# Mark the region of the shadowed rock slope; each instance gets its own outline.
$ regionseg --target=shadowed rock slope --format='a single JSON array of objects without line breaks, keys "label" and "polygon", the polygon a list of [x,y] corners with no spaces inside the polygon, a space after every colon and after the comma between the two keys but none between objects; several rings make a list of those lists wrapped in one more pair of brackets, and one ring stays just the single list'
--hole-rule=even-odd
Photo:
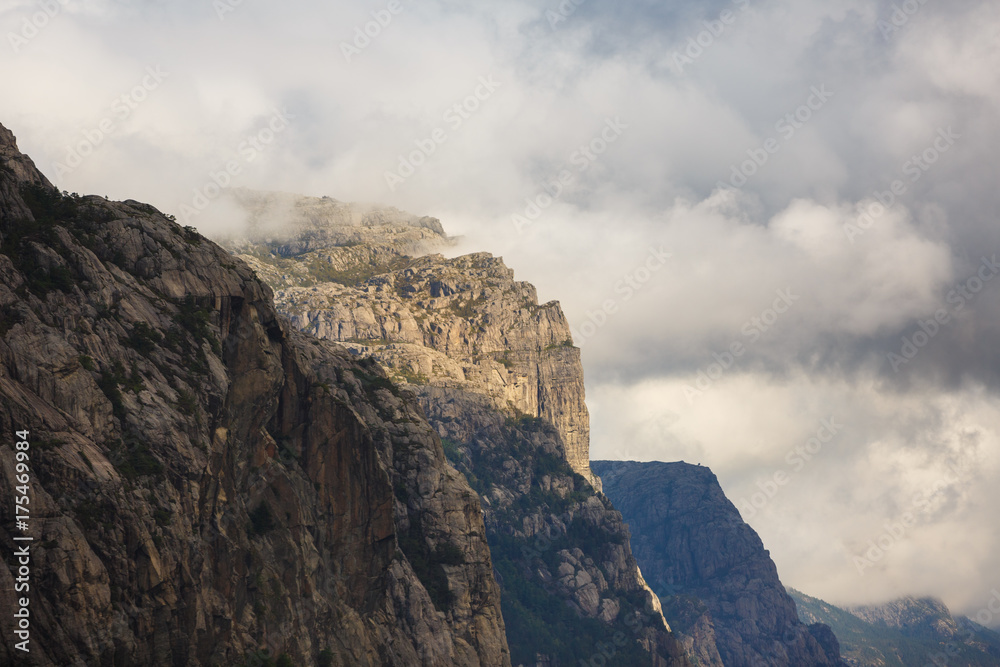
[{"label": "shadowed rock slope", "polygon": [[294,208],[314,211],[305,222],[301,213],[290,219],[285,236],[258,236],[254,228],[279,226],[262,220],[272,208],[255,203],[269,197],[243,195],[239,201],[249,208],[249,237],[226,243],[276,290],[276,303],[298,328],[322,338],[353,344],[355,353],[374,358],[400,381],[418,385],[433,384],[461,389],[487,397],[495,409],[509,414],[543,418],[559,432],[568,464],[599,490],[599,481],[589,470],[589,423],[579,351],[573,346],[568,323],[557,301],[539,305],[534,286],[514,279],[513,271],[489,253],[476,253],[452,259],[435,254],[415,258],[411,253],[447,245],[448,240],[436,218],[408,219],[394,210],[369,212],[358,220],[316,198],[303,198]]},{"label": "shadowed rock slope", "polygon": [[[31,658],[35,665],[234,665],[263,650],[299,665],[508,665],[509,655],[479,498],[446,460],[439,437],[423,416],[412,394],[393,385],[378,365],[288,327],[275,311],[271,291],[244,263],[189,229],[182,229],[146,204],[61,195],[18,150],[10,132],[0,126],[0,461],[0,544],[6,559],[0,570],[0,608],[13,610],[14,535],[32,535]],[[31,513],[28,532],[14,531],[14,431],[30,429]],[[12,618],[0,619],[0,664],[14,663]]]},{"label": "shadowed rock slope", "polygon": [[649,584],[660,595],[666,618],[703,665],[724,665],[728,667],[841,665],[838,643],[828,626],[817,624],[807,626],[798,619],[795,604],[781,584],[774,564],[754,530],[744,523],[734,505],[726,497],[714,474],[708,468],[683,463],[592,461],[592,468],[603,479],[605,492],[621,512],[631,531],[633,551]]},{"label": "shadowed rock slope", "polygon": [[646,586],[629,546],[629,535],[619,513],[595,487],[600,484],[589,468],[589,418],[585,406],[581,361],[558,303],[538,304],[534,286],[518,281],[500,259],[483,252],[450,259],[439,255],[379,254],[406,231],[387,226],[383,237],[371,236],[380,223],[364,226],[330,217],[326,239],[349,239],[304,249],[294,228],[287,237],[258,238],[232,243],[233,249],[275,287],[278,307],[300,329],[339,343],[359,356],[377,361],[391,377],[416,392],[432,426],[442,439],[449,459],[464,473],[481,499],[514,664],[552,667],[574,665],[687,665],[682,649],[662,617],[657,597]]}]

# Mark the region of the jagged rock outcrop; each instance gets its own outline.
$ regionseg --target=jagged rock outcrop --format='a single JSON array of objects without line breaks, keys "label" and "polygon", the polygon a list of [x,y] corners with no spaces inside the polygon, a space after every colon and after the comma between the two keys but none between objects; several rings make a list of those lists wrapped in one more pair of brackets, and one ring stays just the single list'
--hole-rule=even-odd
[{"label": "jagged rock outcrop", "polygon": [[[1000,634],[981,625],[968,617],[954,616],[944,603],[939,599],[906,597],[880,605],[840,608],[789,588],[789,593],[796,602],[800,618],[807,623],[824,623],[831,627],[839,639],[845,660],[849,665],[861,667],[907,667],[911,665],[948,665],[952,667],[986,667],[1000,664]],[[980,615],[986,623],[996,617],[987,606]],[[994,600],[1000,601],[1000,592],[993,591]]]},{"label": "jagged rock outcrop", "polygon": [[[453,387],[487,396],[498,411],[543,418],[559,431],[569,465],[599,490],[600,481],[589,470],[589,423],[579,350],[573,346],[569,325],[557,301],[539,305],[534,286],[514,280],[513,271],[489,253],[476,253],[448,260],[439,254],[413,258],[405,254],[414,246],[401,243],[407,229],[427,230],[439,227],[425,219],[411,221],[412,228],[398,224],[346,225],[341,217],[331,217],[326,228],[314,217],[306,228],[296,225],[291,236],[262,240],[250,232],[252,241],[235,241],[228,244],[275,288],[278,307],[301,329],[322,338],[353,344],[353,352],[375,358],[401,381]],[[433,240],[421,237],[425,248],[433,247]]]},{"label": "jagged rock outcrop", "polygon": [[[679,665],[688,664],[684,652],[662,617],[658,599],[645,584],[629,546],[629,535],[620,515],[596,487],[600,482],[589,469],[589,419],[584,402],[582,368],[565,319],[557,302],[539,305],[534,287],[518,281],[500,259],[483,252],[452,259],[437,255],[375,259],[366,242],[327,248],[310,245],[307,253],[292,257],[284,250],[297,242],[294,232],[289,237],[233,243],[234,250],[275,287],[278,306],[296,326],[319,337],[337,341],[359,356],[376,360],[395,379],[415,390],[430,422],[442,438],[450,460],[464,473],[482,500],[488,538],[499,583],[513,664],[531,665]],[[392,247],[391,235],[387,242],[371,241],[374,248]]]},{"label": "jagged rock outcrop", "polygon": [[419,392],[428,418],[442,436],[449,458],[467,477],[482,499],[489,543],[503,593],[502,604],[514,665],[642,665],[686,665],[683,648],[667,627],[657,598],[647,586],[629,546],[629,532],[617,510],[566,463],[559,434],[545,419],[525,417],[514,420],[496,411],[483,396],[456,388],[430,386]]},{"label": "jagged rock outcrop", "polygon": [[797,615],[796,606],[779,581],[776,568],[756,533],[744,523],[734,505],[727,499],[714,474],[708,468],[682,463],[594,461],[591,467],[603,479],[605,492],[620,511],[631,529],[633,551],[649,584],[660,594],[666,616],[677,632],[684,636],[705,664],[746,667],[760,665],[798,667],[842,664],[836,638],[827,626],[802,624]]},{"label": "jagged rock outcrop", "polygon": [[[241,665],[262,649],[287,654],[296,665],[508,665],[509,656],[480,504],[464,478],[447,463],[439,438],[409,392],[399,390],[376,364],[290,328],[274,309],[271,292],[245,264],[189,228],[184,230],[144,203],[62,195],[18,152],[11,133],[0,126],[0,432],[0,515],[14,517],[14,431],[30,429],[32,573],[31,603],[32,657],[36,665]],[[0,566],[0,607],[14,609],[13,564]],[[11,623],[0,623],[0,663],[12,664],[15,654]],[[13,554],[15,530],[9,520],[0,525],[0,549]]]},{"label": "jagged rock outcrop", "polygon": [[3,200],[5,204],[3,214],[22,217],[26,214],[26,210],[18,199],[16,191],[20,185],[33,185],[50,189],[54,187],[50,182],[37,168],[32,160],[18,150],[15,137],[11,131],[0,124],[0,171],[6,172],[8,177],[3,180]]}]

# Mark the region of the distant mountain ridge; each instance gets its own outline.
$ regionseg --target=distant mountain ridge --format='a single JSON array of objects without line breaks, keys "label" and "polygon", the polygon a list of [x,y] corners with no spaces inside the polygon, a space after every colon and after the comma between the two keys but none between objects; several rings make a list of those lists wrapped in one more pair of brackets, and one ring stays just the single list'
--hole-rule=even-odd
[{"label": "distant mountain ridge", "polygon": [[821,622],[831,626],[840,641],[845,661],[854,667],[922,667],[926,665],[947,665],[951,667],[983,667],[1000,665],[1000,634],[981,625],[964,616],[954,616],[943,602],[934,598],[920,598],[906,597],[883,604],[840,608],[792,589],[787,590],[796,602],[800,618],[805,622]]},{"label": "distant mountain ridge", "polygon": [[743,521],[734,505],[725,495],[715,475],[706,467],[682,463],[615,461],[591,461],[594,471],[602,477],[605,492],[630,526],[634,553],[648,582],[661,597],[665,615],[690,651],[699,658],[699,664],[717,667],[798,667],[826,665],[842,666],[837,638],[826,624],[800,622],[794,603],[778,579],[776,567],[754,530]]}]

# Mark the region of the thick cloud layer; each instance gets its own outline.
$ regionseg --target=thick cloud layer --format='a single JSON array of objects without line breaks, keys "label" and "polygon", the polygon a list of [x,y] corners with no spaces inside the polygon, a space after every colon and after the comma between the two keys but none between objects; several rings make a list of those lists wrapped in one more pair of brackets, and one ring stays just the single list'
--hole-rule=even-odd
[{"label": "thick cloud layer", "polygon": [[[985,1],[824,3],[814,0],[613,3],[596,0],[485,3],[378,1],[341,7],[309,0],[285,5],[254,0],[91,2],[0,2],[0,116],[49,176],[67,190],[143,199],[212,234],[242,222],[218,195],[221,185],[282,190],[388,204],[441,218],[450,233],[465,235],[463,250],[490,249],[566,308],[584,352],[594,423],[595,458],[683,459],[710,464],[771,549],[786,583],[836,602],[868,602],[908,593],[936,595],[974,615],[1000,584],[997,497],[1000,296],[998,166],[1000,82],[1000,6]],[[831,417],[843,425],[807,459],[795,453]]]}]

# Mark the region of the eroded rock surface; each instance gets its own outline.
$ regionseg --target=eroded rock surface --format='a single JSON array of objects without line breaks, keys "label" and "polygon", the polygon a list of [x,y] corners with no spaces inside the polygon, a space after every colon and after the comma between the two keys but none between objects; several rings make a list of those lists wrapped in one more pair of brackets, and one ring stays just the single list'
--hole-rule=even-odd
[{"label": "eroded rock surface", "polygon": [[[263,240],[258,236],[232,244],[235,251],[275,287],[278,307],[301,330],[339,343],[361,357],[376,360],[392,378],[415,390],[452,463],[463,472],[481,498],[514,665],[626,664],[687,665],[683,649],[662,617],[659,600],[646,585],[630,549],[628,530],[617,511],[599,491],[600,480],[589,469],[589,429],[579,352],[572,344],[569,328],[557,302],[539,304],[534,286],[515,280],[511,270],[487,252],[450,259],[436,253],[413,258],[397,247],[396,239],[407,232],[391,225],[367,226],[368,239],[324,248],[314,243],[303,253],[296,233]],[[355,223],[344,229],[326,231],[328,239],[354,238]],[[330,219],[331,228],[343,227],[343,220]]]},{"label": "eroded rock surface", "polygon": [[682,463],[593,461],[593,470],[602,477],[607,495],[621,511],[632,532],[632,548],[648,582],[660,596],[667,619],[703,664],[748,667],[760,665],[798,667],[842,664],[836,638],[826,625],[804,625],[798,618],[796,605],[780,583],[775,565],[754,530],[743,522],[735,506],[727,499],[714,474],[706,467]]},{"label": "eroded rock surface", "polygon": [[[232,243],[233,250],[275,288],[278,307],[298,328],[322,338],[351,344],[353,352],[376,359],[400,381],[453,387],[486,396],[499,412],[543,418],[559,431],[570,466],[599,489],[600,481],[589,470],[589,423],[579,350],[573,346],[569,325],[557,301],[539,305],[534,286],[514,279],[513,271],[489,253],[476,253],[452,259],[436,254],[415,258],[405,254],[417,247],[432,248],[448,242],[442,232],[437,239],[425,237],[441,225],[431,219],[411,220],[409,224],[385,224],[381,216],[369,224],[346,224],[342,217],[332,217],[325,229],[316,221],[286,237]],[[419,233],[422,247],[410,242]]]},{"label": "eroded rock surface", "polygon": [[[182,229],[146,204],[60,195],[18,150],[10,132],[0,126],[0,428],[0,515],[14,517],[14,431],[31,431],[32,655],[36,665],[156,664],[191,665],[243,664],[263,648],[273,657],[286,653],[296,665],[508,665],[509,654],[479,499],[446,460],[440,440],[410,393],[398,390],[376,363],[355,358],[340,346],[296,331],[275,312],[271,291],[246,264],[190,229]],[[0,607],[14,610],[12,564],[0,567]],[[14,662],[10,619],[0,624],[0,663]],[[0,548],[13,554],[13,526],[5,520],[0,528]]]}]

